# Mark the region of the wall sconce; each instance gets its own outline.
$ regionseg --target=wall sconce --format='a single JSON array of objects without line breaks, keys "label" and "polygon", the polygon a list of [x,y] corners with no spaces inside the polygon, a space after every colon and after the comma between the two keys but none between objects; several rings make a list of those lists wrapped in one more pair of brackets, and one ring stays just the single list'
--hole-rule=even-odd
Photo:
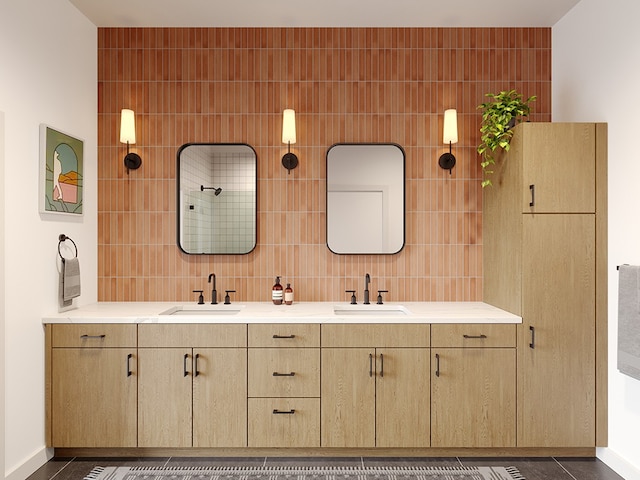
[{"label": "wall sconce", "polygon": [[455,156],[451,152],[451,145],[458,142],[457,119],[457,113],[455,109],[448,109],[444,111],[443,134],[443,143],[449,144],[449,151],[441,155],[439,159],[439,166],[443,169],[448,169],[450,173],[456,162]]},{"label": "wall sconce", "polygon": [[127,170],[128,175],[130,169],[137,169],[140,167],[142,162],[141,157],[137,154],[129,151],[129,144],[136,144],[135,121],[135,116],[133,110],[127,109],[122,109],[121,114],[120,143],[127,143],[127,153],[124,159],[124,164]]},{"label": "wall sconce", "polygon": [[290,151],[290,145],[296,143],[295,111],[292,109],[285,109],[283,112],[282,137],[282,143],[288,144],[288,151],[282,158],[282,164],[287,169],[289,174],[291,170],[297,167],[299,162],[297,156]]}]

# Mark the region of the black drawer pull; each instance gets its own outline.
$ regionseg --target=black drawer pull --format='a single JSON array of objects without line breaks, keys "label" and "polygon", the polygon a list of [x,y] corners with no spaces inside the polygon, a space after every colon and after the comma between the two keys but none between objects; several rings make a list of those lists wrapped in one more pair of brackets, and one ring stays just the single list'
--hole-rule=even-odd
[{"label": "black drawer pull", "polygon": [[105,334],[97,335],[89,335],[85,334],[80,336],[80,338],[85,339],[103,339],[107,336]]},{"label": "black drawer pull", "polygon": [[184,354],[183,361],[183,375],[185,378],[188,374],[187,365],[187,360],[189,356],[188,354]]},{"label": "black drawer pull", "polygon": [[126,369],[127,377],[131,376],[132,374],[132,372],[130,366],[130,361],[133,356],[133,354],[129,353],[127,356],[126,365]]},{"label": "black drawer pull", "polygon": [[463,338],[468,339],[486,339],[487,337],[487,336],[483,334],[479,335],[469,335],[465,334],[464,333]]},{"label": "black drawer pull", "polygon": [[381,368],[380,369],[380,377],[382,378],[384,375],[384,358],[382,352],[380,355]]},{"label": "black drawer pull", "polygon": [[198,363],[198,359],[199,361],[200,354],[196,354],[195,356],[194,363],[194,377],[195,377],[199,376]]},{"label": "black drawer pull", "polygon": [[294,339],[295,337],[295,335],[282,335],[274,334],[273,337],[275,339]]},{"label": "black drawer pull", "polygon": [[295,414],[295,409],[292,409],[288,411],[282,411],[277,409],[273,409],[273,414],[284,414],[291,415]]},{"label": "black drawer pull", "polygon": [[295,376],[295,372],[285,373],[272,372],[274,373],[272,375],[275,377],[291,377]]},{"label": "black drawer pull", "polygon": [[439,354],[435,354],[436,362],[436,369],[435,373],[436,377],[439,377],[440,375],[440,358]]}]

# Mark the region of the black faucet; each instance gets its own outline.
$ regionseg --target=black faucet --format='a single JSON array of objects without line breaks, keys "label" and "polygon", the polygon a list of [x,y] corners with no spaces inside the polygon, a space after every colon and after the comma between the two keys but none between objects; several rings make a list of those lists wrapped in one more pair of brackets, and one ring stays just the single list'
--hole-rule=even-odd
[{"label": "black faucet", "polygon": [[370,276],[367,272],[365,275],[365,281],[364,298],[364,302],[362,302],[366,305],[370,305],[370,294],[369,290]]},{"label": "black faucet", "polygon": [[215,273],[210,273],[208,279],[208,283],[211,283],[213,278],[213,286],[211,295],[212,297],[211,304],[217,304],[217,298],[216,281],[216,277]]}]

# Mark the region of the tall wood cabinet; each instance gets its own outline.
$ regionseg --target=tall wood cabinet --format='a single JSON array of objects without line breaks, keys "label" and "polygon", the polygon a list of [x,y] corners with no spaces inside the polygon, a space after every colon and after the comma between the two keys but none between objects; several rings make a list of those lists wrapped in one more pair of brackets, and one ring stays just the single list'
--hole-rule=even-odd
[{"label": "tall wood cabinet", "polygon": [[510,152],[498,158],[492,177],[493,186],[483,189],[483,301],[523,317],[517,336],[517,447],[590,447],[606,445],[607,293],[606,196],[607,124],[581,123],[524,123],[516,126]]}]

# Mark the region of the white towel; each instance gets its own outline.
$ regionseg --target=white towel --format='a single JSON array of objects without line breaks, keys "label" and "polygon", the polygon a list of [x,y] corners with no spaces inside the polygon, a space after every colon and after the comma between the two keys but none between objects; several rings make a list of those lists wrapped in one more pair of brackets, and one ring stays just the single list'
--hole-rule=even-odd
[{"label": "white towel", "polygon": [[619,371],[636,379],[640,380],[640,266],[620,265],[619,270],[618,322],[618,355],[617,366]]},{"label": "white towel", "polygon": [[62,275],[63,287],[62,300],[65,302],[70,301],[74,298],[80,296],[81,292],[79,262],[77,257],[74,258],[62,260]]}]

